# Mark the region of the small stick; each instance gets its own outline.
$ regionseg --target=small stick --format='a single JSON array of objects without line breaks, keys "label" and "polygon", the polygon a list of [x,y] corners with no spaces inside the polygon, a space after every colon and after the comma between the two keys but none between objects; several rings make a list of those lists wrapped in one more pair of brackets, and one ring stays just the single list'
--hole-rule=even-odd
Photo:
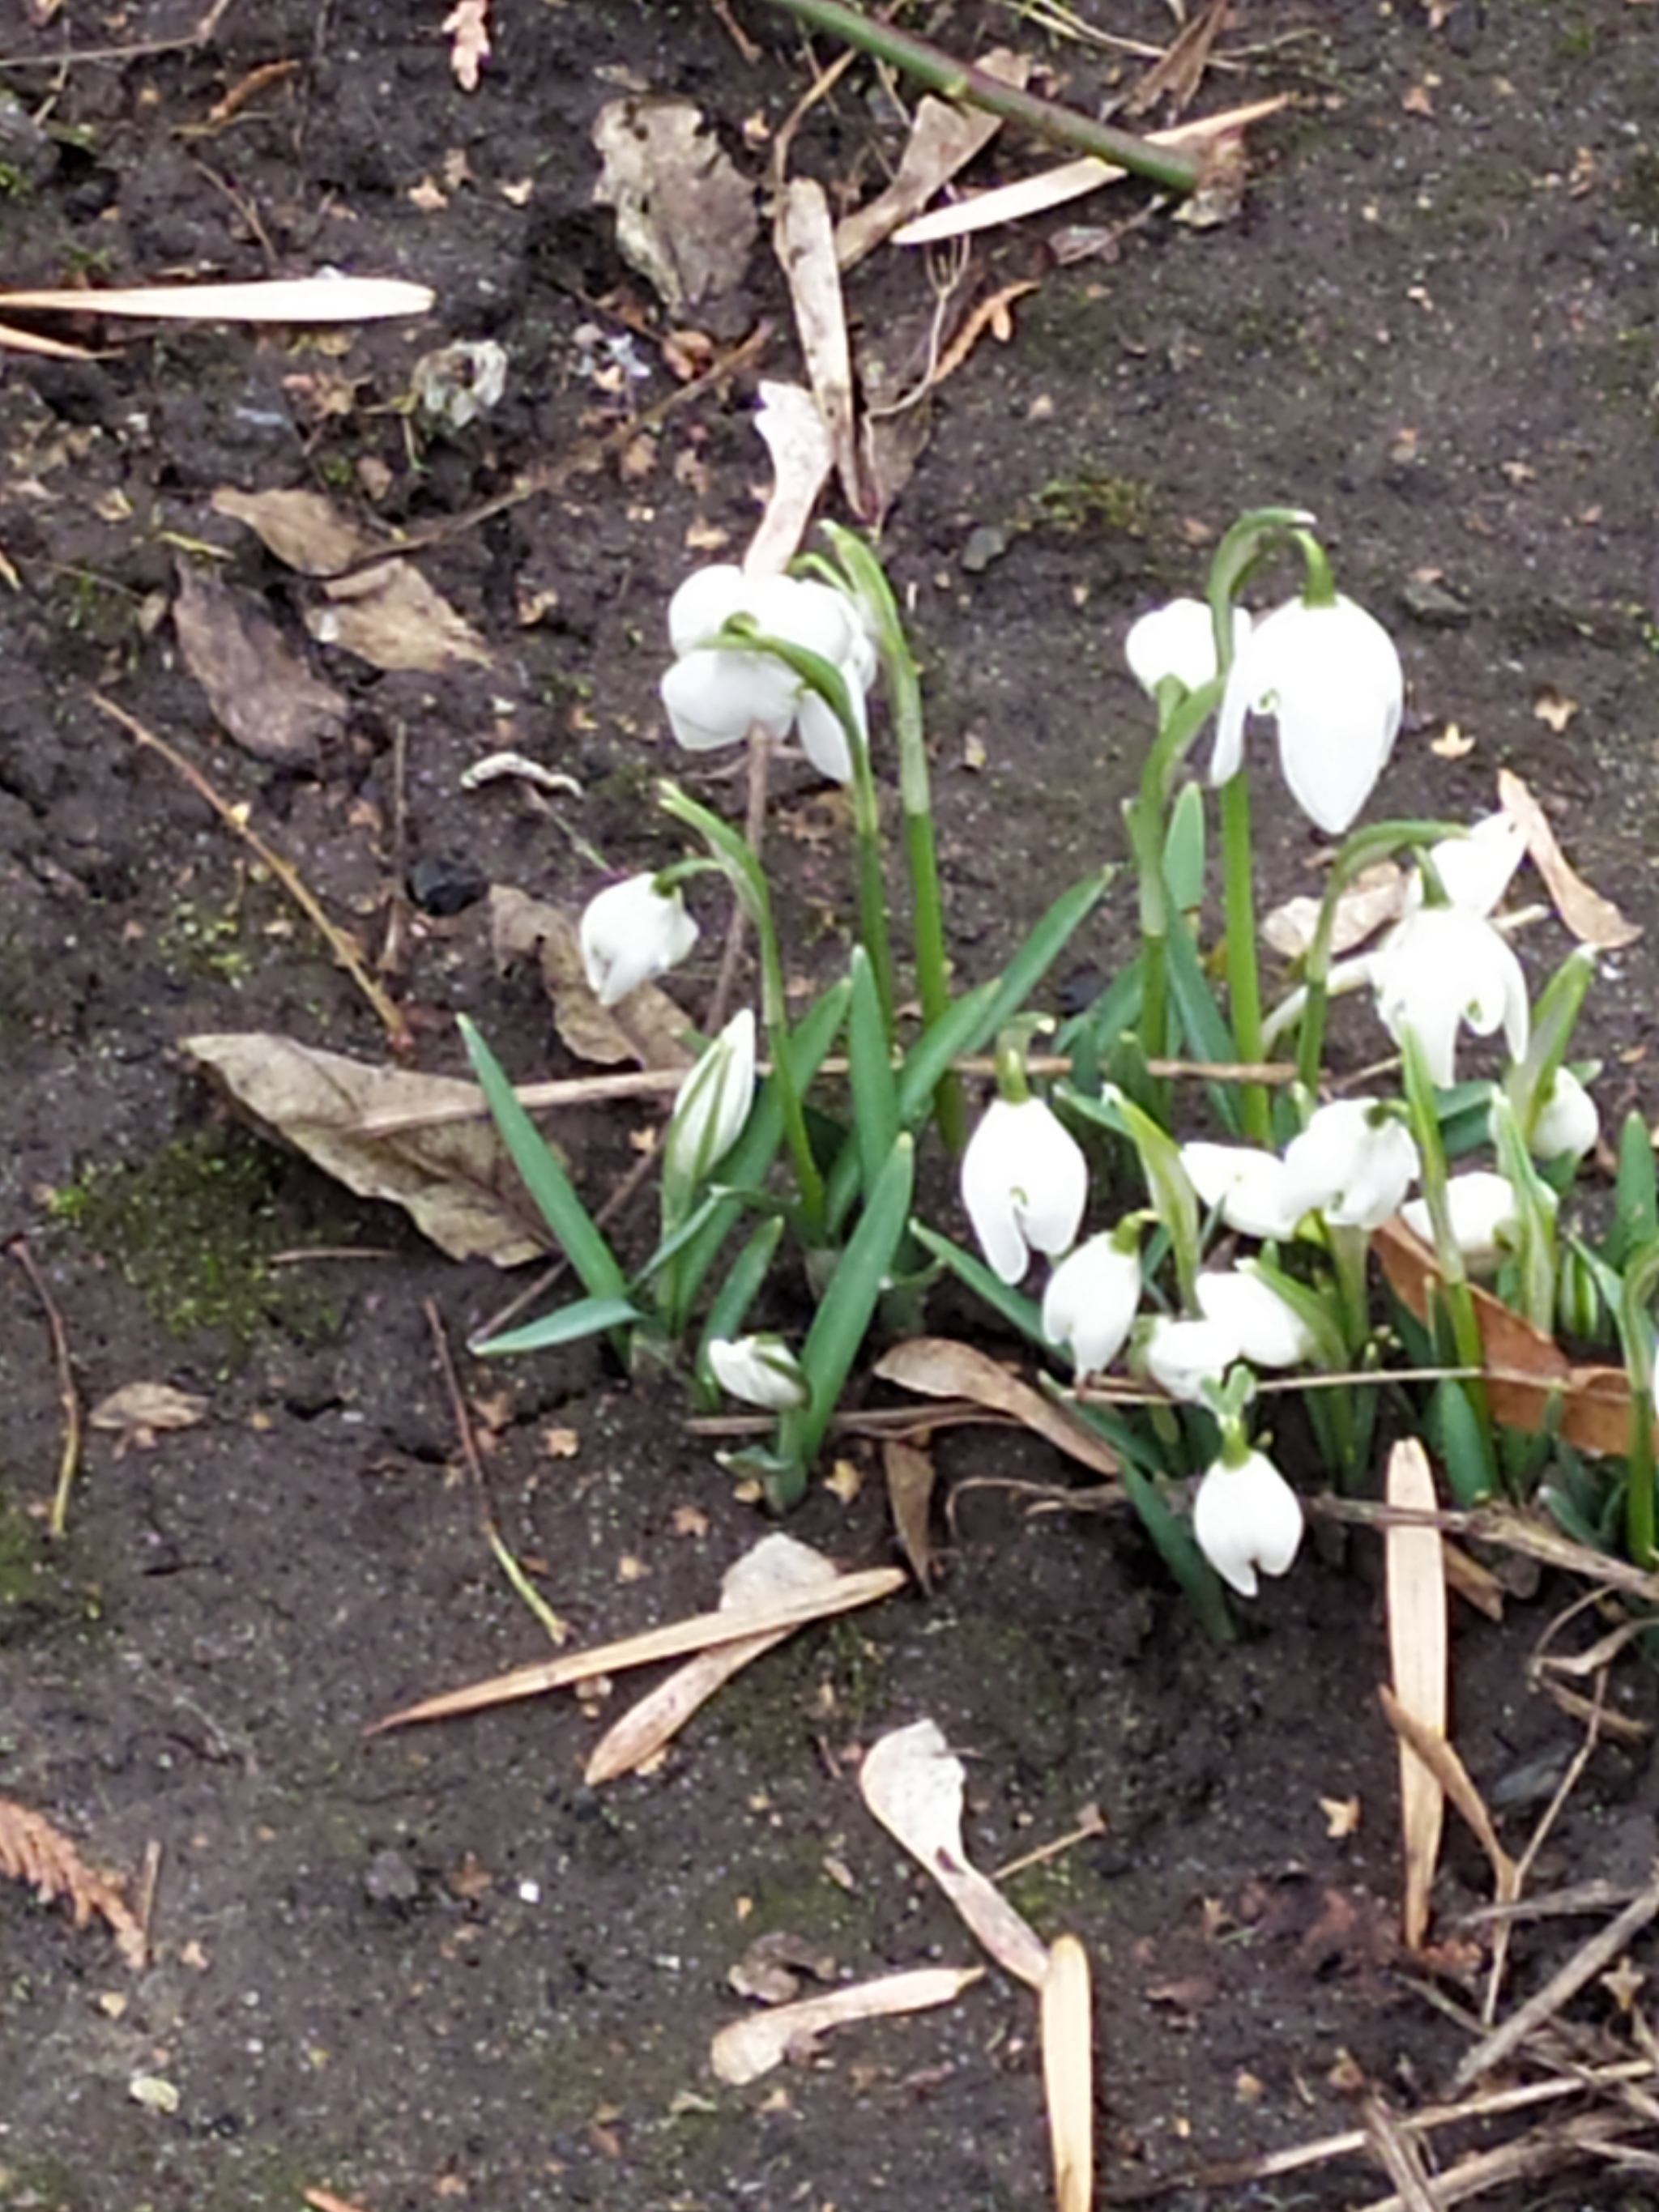
[{"label": "small stick", "polygon": [[[1607,1682],[1605,1669],[1595,1677],[1595,1700],[1580,1745],[1522,1851],[1516,1869],[1516,1893],[1518,1899],[1537,1857],[1560,1812],[1580,1778],[1599,1739]],[[1482,2025],[1489,2029],[1496,2019],[1498,2004],[1506,1971],[1513,1922],[1500,1919],[1494,1929],[1492,1954],[1482,2014]]]},{"label": "small stick", "polygon": [[24,1270],[46,1316],[58,1376],[63,1416],[63,1439],[57,1480],[47,1526],[50,1536],[61,1539],[65,1534],[69,1498],[80,1462],[82,1431],[81,1408],[75,1384],[65,1327],[25,1237],[21,1232],[7,1241],[6,1248]]},{"label": "small stick", "polygon": [[1053,1859],[1082,1842],[1106,1833],[1106,1823],[1097,1808],[1090,1807],[1086,1816],[1076,1828],[992,1870],[990,1879],[1000,1882],[1030,1868]]},{"label": "small stick", "polygon": [[1592,1938],[1538,1991],[1465,2056],[1453,2077],[1460,2088],[1502,2062],[1606,1966],[1609,1966],[1659,1912],[1659,1869],[1625,1911]]},{"label": "small stick", "polygon": [[94,692],[92,699],[100,710],[121,725],[139,743],[158,752],[254,853],[323,937],[335,957],[368,1001],[386,1029],[393,1052],[402,1057],[413,1051],[413,1038],[402,1012],[368,969],[353,942],[332,922],[291,863],[268,845],[194,764],[119,706]]},{"label": "small stick", "polygon": [[957,99],[1020,125],[1041,138],[1097,156],[1179,194],[1191,193],[1199,183],[1199,167],[1190,160],[1006,83],[890,24],[873,21],[842,0],[772,0],[772,3],[802,21],[890,63],[945,97]]},{"label": "small stick", "polygon": [[[749,743],[749,781],[744,836],[758,864],[761,860],[764,840],[771,743],[766,731],[757,726],[750,733]],[[727,1008],[736,991],[738,969],[744,949],[747,918],[742,902],[734,901],[730,915],[720,970],[706,1024],[708,1034],[716,1035],[725,1025]]]}]

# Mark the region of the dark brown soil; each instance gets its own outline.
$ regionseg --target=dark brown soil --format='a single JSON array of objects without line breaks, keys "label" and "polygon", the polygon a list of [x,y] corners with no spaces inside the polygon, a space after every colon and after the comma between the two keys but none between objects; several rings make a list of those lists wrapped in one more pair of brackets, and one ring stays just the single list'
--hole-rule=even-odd
[{"label": "dark brown soil", "polygon": [[[0,1788],[112,1865],[161,1849],[154,1963],[129,1976],[103,1936],[0,1882],[0,2207],[287,2208],[325,2187],[377,2212],[454,2200],[493,2207],[1032,2207],[1049,2201],[1034,2011],[1028,1992],[994,1974],[947,2011],[847,2032],[744,2093],[708,2069],[713,2030],[740,2009],[728,1968],[763,1931],[821,1942],[850,1978],[973,1947],[948,1907],[863,1812],[848,1757],[884,1727],[933,1715],[970,1761],[970,1847],[989,1868],[1073,1827],[1088,1802],[1105,1834],[1018,1878],[1012,1892],[1045,1936],[1074,1929],[1094,1958],[1108,2188],[1322,2136],[1352,2124],[1352,2083],[1373,2081],[1400,2109],[1439,2092],[1467,2046],[1396,1969],[1395,1758],[1373,1690],[1384,1663],[1376,1557],[1312,1553],[1251,1610],[1247,1640],[1211,1650],[1122,1522],[1068,1513],[1028,1517],[1018,1495],[964,1493],[940,1591],[801,1637],[739,1679],[688,1730],[665,1768],[599,1795],[579,1779],[595,1723],[573,1701],[526,1705],[365,1743],[362,1730],[401,1703],[540,1655],[539,1631],[495,1568],[456,1448],[422,1301],[459,1344],[507,1294],[486,1266],[456,1267],[377,1209],[228,1123],[173,1050],[206,1030],[266,1029],[374,1057],[374,1015],[203,803],[94,703],[100,690],[207,768],[342,919],[379,942],[384,905],[421,857],[463,862],[483,879],[578,903],[599,878],[672,849],[643,803],[668,757],[655,692],[668,592],[722,531],[740,545],[753,517],[752,380],[676,416],[637,482],[612,471],[456,534],[423,560],[495,657],[441,679],[316,654],[352,704],[316,778],[276,773],[235,752],[180,665],[165,608],[177,562],[205,544],[299,635],[295,581],[209,506],[214,488],[316,484],[344,495],[380,463],[398,524],[457,516],[614,416],[578,331],[621,332],[614,295],[647,300],[591,204],[597,107],[620,88],[688,94],[738,155],[747,123],[775,131],[809,80],[799,40],[756,0],[735,0],[763,58],[741,58],[711,5],[495,0],[496,57],[471,97],[450,76],[441,9],[317,0],[232,5],[207,47],[65,64],[21,58],[187,37],[196,0],[69,1],[48,29],[12,11],[0,82],[46,117],[0,173],[12,281],[257,275],[336,263],[435,288],[426,324],[365,329],[338,356],[240,330],[130,335],[112,357],[59,365],[8,355],[0,388],[0,1236],[28,1235],[88,1401],[137,1378],[205,1395],[202,1425],[119,1455],[96,1435],[66,1541],[40,1533],[60,1422],[50,1346],[19,1267],[0,1270]],[[1207,234],[1146,222],[1109,264],[1046,267],[1041,222],[984,246],[988,284],[1039,274],[1010,343],[987,341],[939,403],[883,549],[925,658],[954,942],[968,975],[989,973],[1042,906],[1085,869],[1121,851],[1118,803],[1146,733],[1120,659],[1127,620],[1176,588],[1241,505],[1285,498],[1312,507],[1337,551],[1343,584],[1401,630],[1409,725],[1378,803],[1390,813],[1482,811],[1513,765],[1558,812],[1581,867],[1650,929],[1607,963],[1591,1000],[1607,1111],[1646,1096],[1654,1030],[1659,110],[1651,9],[1243,0],[1212,106],[1277,90],[1295,95],[1255,142],[1255,175],[1240,221]],[[592,1347],[462,1370],[476,1396],[500,1394],[486,1474],[503,1530],[583,1641],[712,1603],[723,1568],[761,1532],[704,1443],[686,1439],[678,1389],[624,1382]],[[421,921],[399,988],[422,1064],[459,1062],[451,1016],[472,1012],[516,1076],[567,1071],[535,978],[492,971],[483,908]],[[1555,1593],[1456,1626],[1456,1740],[1486,1790],[1558,1771],[1577,1726],[1528,1689],[1523,1664]],[[1659,1813],[1646,1752],[1597,1751],[1540,1877],[1641,1876]],[[416,459],[396,403],[420,353],[452,337],[490,337],[511,356],[501,406]],[[796,141],[799,171],[868,182],[898,143],[872,71],[856,67]],[[951,45],[1025,35],[1086,110],[1110,63],[986,4],[934,11]],[[848,1505],[816,1489],[797,1533],[860,1563],[891,1550],[875,1480]],[[1066,1472],[1036,1444],[952,1437],[940,1446],[945,1485],[987,1474],[1054,1484]],[[535,811],[509,786],[461,790],[480,752],[510,743],[577,781]],[[1387,2185],[1352,2161],[1272,2184],[1249,2202],[1312,2207],[1364,2202]],[[601,1194],[630,1161],[628,1115],[575,1117],[560,1133]],[[851,286],[872,327],[926,304],[920,265],[878,255]],[[799,899],[828,930],[847,890],[840,846],[790,844]],[[1313,844],[1262,800],[1265,890],[1303,889]],[[1437,1905],[1443,1928],[1486,1893],[1480,1862],[1453,1837]],[[319,423],[289,379],[325,368],[357,379],[351,413]],[[190,135],[249,70],[295,64],[225,130]],[[1089,0],[1085,13],[1124,35],[1166,37],[1158,0]],[[1126,895],[1074,957],[1109,969],[1128,925]],[[1516,1986],[1534,1986],[1571,1936],[1523,1937]],[[1644,2186],[1595,2180],[1557,2202],[1647,2203]],[[787,329],[779,284],[757,252],[752,303]],[[404,844],[393,840],[395,742],[406,744]],[[684,977],[694,1007],[713,978],[718,930]],[[1334,1838],[1321,1802],[1358,1798],[1357,1832]],[[1558,732],[1534,711],[1550,690],[1577,703]],[[1032,149],[1004,143],[983,176],[1023,172]]]}]

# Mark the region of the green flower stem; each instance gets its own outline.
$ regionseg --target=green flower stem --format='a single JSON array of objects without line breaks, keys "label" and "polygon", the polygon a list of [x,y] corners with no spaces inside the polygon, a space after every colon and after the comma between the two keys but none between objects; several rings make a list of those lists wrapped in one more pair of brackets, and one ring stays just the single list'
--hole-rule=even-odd
[{"label": "green flower stem", "polygon": [[882,856],[878,799],[866,741],[850,720],[846,726],[854,770],[851,788],[854,832],[857,853],[860,939],[869,956],[886,1033],[890,1042],[896,1036],[896,992]]},{"label": "green flower stem", "polygon": [[[1422,1185],[1458,1364],[1482,1377],[1486,1364],[1484,1346],[1462,1250],[1452,1231],[1448,1171],[1432,1080],[1416,1031],[1407,1023],[1401,1034],[1404,1086],[1411,1129],[1419,1151]],[[1476,1415],[1490,1449],[1491,1417],[1484,1381],[1472,1378],[1461,1384]]]},{"label": "green flower stem", "polygon": [[782,964],[765,875],[750,846],[723,821],[669,781],[660,787],[659,801],[665,811],[697,832],[726,875],[754,927],[760,954],[763,1018],[787,1141],[792,1156],[808,1242],[817,1241],[824,1218],[824,1185],[811,1150],[800,1093],[793,1079]]},{"label": "green flower stem", "polygon": [[1659,1560],[1656,1542],[1653,1296],[1659,1285],[1659,1242],[1650,1242],[1633,1255],[1625,1273],[1620,1320],[1632,1406],[1631,1435],[1626,1481],[1626,1542],[1631,1559],[1638,1565],[1650,1570]]},{"label": "green flower stem", "polygon": [[946,98],[956,98],[1015,123],[1041,139],[1091,155],[1183,196],[1197,189],[1198,166],[1188,156],[1149,144],[1066,107],[1028,94],[955,58],[940,49],[883,22],[873,21],[842,0],[772,0],[772,3],[805,23],[890,63]]},{"label": "green flower stem", "polygon": [[[1224,943],[1231,1019],[1238,1059],[1247,1064],[1260,1064],[1265,1057],[1255,917],[1249,792],[1247,773],[1242,767],[1221,788],[1220,801],[1225,924]],[[1255,1082],[1239,1086],[1239,1109],[1243,1134],[1250,1143],[1272,1144],[1271,1110],[1267,1086]]]}]

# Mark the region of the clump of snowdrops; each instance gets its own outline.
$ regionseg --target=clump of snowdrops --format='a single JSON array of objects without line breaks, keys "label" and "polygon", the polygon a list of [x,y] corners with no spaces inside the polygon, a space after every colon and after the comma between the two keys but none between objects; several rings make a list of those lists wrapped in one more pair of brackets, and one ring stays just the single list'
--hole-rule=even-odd
[{"label": "clump of snowdrops", "polygon": [[[1650,1317],[1659,1251],[1652,1152],[1638,1116],[1622,1134],[1612,1228],[1592,1245],[1571,1210],[1575,1175],[1600,1138],[1589,1069],[1567,1057],[1592,967],[1576,950],[1534,999],[1497,913],[1524,848],[1514,823],[1360,822],[1400,727],[1403,674],[1388,630],[1338,589],[1310,516],[1273,508],[1243,517],[1216,549],[1205,599],[1176,600],[1133,624],[1126,655],[1155,713],[1138,787],[1124,810],[1139,921],[1133,955],[1088,1009],[1058,1027],[1039,1011],[1044,976],[1106,893],[1109,864],[1064,892],[995,979],[963,992],[953,982],[935,854],[919,677],[885,574],[859,538],[830,528],[832,556],[764,579],[719,565],[690,575],[672,600],[663,698],[675,739],[690,753],[795,738],[814,769],[849,793],[858,920],[847,969],[802,1011],[791,1010],[766,865],[740,832],[671,781],[659,790],[664,815],[690,838],[685,855],[599,891],[580,926],[589,982],[608,1005],[683,961],[698,939],[683,887],[703,873],[721,878],[754,932],[758,997],[703,1042],[661,1140],[659,1236],[642,1264],[623,1266],[473,1030],[467,1042],[501,1126],[586,1295],[482,1348],[518,1354],[595,1332],[681,1360],[700,1403],[726,1395],[774,1417],[770,1441],[732,1455],[782,1508],[798,1498],[878,1310],[895,1328],[946,1269],[1025,1337],[1121,1456],[1126,1487],[1158,1548],[1216,1633],[1228,1626],[1221,1582],[1247,1598],[1296,1558],[1304,1516],[1263,1408],[1297,1395],[1323,1468],[1343,1486],[1364,1479],[1379,1417],[1425,1431],[1460,1501],[1540,1492],[1573,1534],[1655,1558]],[[1489,1404],[1477,1282],[1546,1335],[1621,1346],[1635,1410],[1626,1455],[1589,1462],[1552,1427],[1504,1429]],[[1270,730],[1290,798],[1334,844],[1318,923],[1292,994],[1265,1011],[1258,969],[1250,806],[1257,735]],[[1342,893],[1365,866],[1398,853],[1412,866],[1404,914],[1374,953],[1338,963],[1331,952]],[[1329,999],[1364,990],[1398,1071],[1356,1094],[1332,1080],[1324,1055]],[[878,699],[896,772],[915,1019],[902,1022],[872,729]],[[956,1154],[970,1246],[915,1212],[915,1153],[927,1141]],[[1374,1240],[1412,1234],[1426,1247],[1423,1316],[1393,1301],[1373,1266]],[[1246,585],[1289,555],[1300,587],[1265,614],[1246,611]],[[1213,811],[1225,933],[1212,957],[1200,941]],[[970,1115],[958,1063],[991,1050],[994,1090]],[[1469,1038],[1488,1041],[1483,1073],[1459,1072]]]}]

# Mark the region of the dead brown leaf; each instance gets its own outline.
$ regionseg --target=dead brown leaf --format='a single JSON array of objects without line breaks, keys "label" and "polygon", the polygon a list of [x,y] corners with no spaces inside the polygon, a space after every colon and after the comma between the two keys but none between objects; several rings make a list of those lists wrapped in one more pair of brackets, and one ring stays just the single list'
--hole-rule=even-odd
[{"label": "dead brown leaf", "polygon": [[1167,95],[1172,114],[1179,114],[1190,104],[1202,83],[1214,40],[1225,20],[1232,0],[1209,0],[1209,4],[1188,18],[1170,46],[1133,87],[1125,103],[1125,113],[1134,118],[1146,114]]},{"label": "dead brown leaf", "polygon": [[[1360,872],[1337,897],[1331,951],[1337,955],[1352,950],[1405,912],[1406,874],[1394,861],[1385,860]],[[1304,957],[1311,948],[1322,902],[1303,895],[1271,909],[1261,924],[1261,937],[1273,951],[1288,959]]]},{"label": "dead brown leaf", "polygon": [[148,1963],[145,1932],[113,1878],[88,1866],[71,1841],[43,1816],[9,1798],[0,1796],[0,1874],[31,1885],[41,1904],[65,1899],[70,1905],[74,1927],[84,1929],[95,1912],[108,1923],[124,1961],[137,1972]]},{"label": "dead brown leaf", "polygon": [[1566,860],[1545,811],[1522,780],[1508,769],[1501,769],[1498,775],[1499,804],[1526,832],[1528,855],[1543,879],[1562,921],[1580,941],[1601,950],[1612,950],[1632,943],[1643,934],[1641,927],[1627,920],[1614,904],[1586,884]]},{"label": "dead brown leaf", "polygon": [[[285,1140],[359,1195],[394,1202],[452,1259],[485,1257],[501,1268],[520,1265],[544,1253],[548,1240],[538,1214],[492,1123],[473,1117],[477,1095],[471,1083],[377,1067],[271,1033],[230,1033],[187,1037],[179,1048],[263,1132]],[[471,1118],[370,1137],[357,1126],[371,1115],[447,1110],[464,1104]]]},{"label": "dead brown leaf", "polygon": [[854,515],[866,520],[868,503],[860,473],[850,345],[836,259],[835,234],[825,191],[815,179],[800,178],[791,180],[778,196],[774,226],[773,247],[788,284],[797,331],[817,409],[829,435],[844,495]]},{"label": "dead brown leaf", "polygon": [[690,1024],[685,1012],[653,983],[642,984],[613,1008],[602,1008],[587,983],[580,953],[578,921],[564,910],[510,886],[493,885],[489,900],[493,955],[499,973],[520,957],[538,960],[561,1040],[575,1056],[596,1065],[611,1066],[630,1060],[643,1067],[673,1069],[689,1067],[694,1056],[684,1040]]},{"label": "dead brown leaf", "polygon": [[1041,2041],[1046,2102],[1051,2142],[1057,2212],[1091,2212],[1094,2203],[1093,2085],[1092,2018],[1089,1960],[1083,1946],[1074,1936],[1062,1934],[1051,1947],[1048,1972],[1041,1993]]},{"label": "dead brown leaf", "polygon": [[929,1533],[930,1506],[937,1474],[931,1453],[921,1444],[890,1437],[883,1441],[882,1454],[890,1510],[903,1553],[922,1589],[930,1589],[937,1569]]},{"label": "dead brown leaf", "polygon": [[755,426],[768,447],[773,465],[774,481],[760,524],[744,556],[744,572],[753,577],[782,573],[799,549],[823,484],[835,461],[830,433],[811,392],[799,385],[763,380]]},{"label": "dead brown leaf", "polygon": [[726,1975],[727,1984],[736,1994],[769,2006],[789,2002],[798,1996],[803,1974],[824,1984],[834,1980],[837,1966],[833,1954],[788,1931],[774,1929],[758,1936]]},{"label": "dead brown leaf", "polygon": [[310,673],[262,605],[213,575],[180,562],[173,621],[185,665],[204,690],[215,718],[237,744],[259,759],[314,769],[323,745],[338,742],[344,727],[348,707],[343,695]]},{"label": "dead brown leaf", "polygon": [[130,1447],[146,1451],[153,1447],[160,1432],[182,1430],[197,1425],[205,1417],[209,1401],[163,1383],[139,1381],[125,1385],[104,1397],[87,1417],[92,1429],[117,1432],[116,1457],[120,1458]]},{"label": "dead brown leaf", "polygon": [[1579,710],[1578,702],[1547,685],[1538,692],[1534,700],[1533,711],[1535,717],[1545,723],[1554,734],[1562,734]]},{"label": "dead brown leaf", "polygon": [[1321,1797],[1318,1802],[1326,1823],[1326,1836],[1332,1840],[1346,1839],[1358,1832],[1361,1824],[1362,1812],[1361,1799],[1355,1796],[1344,1799]]},{"label": "dead brown leaf", "polygon": [[408,670],[439,674],[457,660],[488,665],[491,655],[481,638],[417,570],[404,559],[389,556],[353,574],[339,573],[386,550],[384,541],[368,536],[320,494],[289,489],[245,494],[234,487],[221,487],[213,494],[212,508],[251,526],[276,556],[302,574],[322,580],[329,604],[307,611],[307,629],[319,642],[340,646],[385,671]]},{"label": "dead brown leaf", "polygon": [[[1558,1344],[1479,1285],[1469,1285],[1486,1360],[1485,1385],[1492,1415],[1504,1425],[1534,1434],[1553,1422],[1565,1439],[1586,1451],[1622,1456],[1629,1451],[1631,1406],[1628,1381],[1624,1369],[1573,1364]],[[1391,1288],[1419,1321],[1425,1321],[1441,1280],[1433,1250],[1395,1217],[1376,1231],[1373,1246]]]},{"label": "dead brown leaf", "polygon": [[1110,1478],[1119,1472],[1119,1462],[1105,1440],[1043,1395],[973,1348],[951,1340],[921,1338],[902,1342],[884,1355],[874,1370],[878,1376],[925,1397],[965,1398],[989,1411],[1012,1417],[1098,1474]]},{"label": "dead brown leaf", "polygon": [[695,105],[682,100],[626,98],[606,103],[593,123],[592,137],[605,165],[593,194],[595,203],[616,210],[617,245],[625,259],[650,282],[671,313],[676,314],[734,292],[742,283],[759,227],[753,185],[736,169]]},{"label": "dead brown leaf", "polygon": [[[847,272],[932,199],[935,193],[990,142],[1000,127],[1000,119],[981,110],[963,108],[929,94],[920,100],[896,174],[878,196],[839,223],[835,234],[836,258],[842,273]],[[986,54],[977,64],[982,73],[1023,89],[1031,72],[1029,59],[1000,47]]]}]

